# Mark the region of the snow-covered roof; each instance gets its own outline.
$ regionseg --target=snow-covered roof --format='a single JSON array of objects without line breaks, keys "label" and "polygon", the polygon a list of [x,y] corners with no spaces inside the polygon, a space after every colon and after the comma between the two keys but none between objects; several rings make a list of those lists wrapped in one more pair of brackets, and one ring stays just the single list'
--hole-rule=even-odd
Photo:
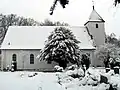
[{"label": "snow-covered roof", "polygon": [[[2,44],[1,47],[1,49],[42,49],[44,47],[45,41],[52,31],[54,31],[55,28],[59,26],[10,26],[6,34]],[[92,41],[89,35],[88,34],[87,29],[84,27],[71,27],[67,26],[66,28],[70,29],[76,37],[81,43],[79,45],[81,49],[95,49],[92,45]]]},{"label": "snow-covered roof", "polygon": [[90,21],[100,21],[104,22],[104,21],[101,16],[97,13],[95,9],[94,8],[90,15],[89,20]]}]

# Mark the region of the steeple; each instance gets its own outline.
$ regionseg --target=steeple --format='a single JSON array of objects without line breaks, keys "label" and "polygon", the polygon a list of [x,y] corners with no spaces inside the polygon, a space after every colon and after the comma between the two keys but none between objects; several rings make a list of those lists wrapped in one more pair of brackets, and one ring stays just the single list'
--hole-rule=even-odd
[{"label": "steeple", "polygon": [[93,9],[91,13],[88,21],[100,21],[105,22],[102,18],[96,11],[94,5],[94,1],[92,1],[93,3]]},{"label": "steeple", "polygon": [[94,5],[94,1],[92,1],[93,3],[92,8],[93,6],[93,8],[88,21],[84,24],[87,29],[88,29],[90,36],[91,34],[94,42],[93,41],[93,45],[97,47],[100,45],[103,45],[105,42],[105,33],[104,22],[105,22],[102,18],[96,11]]}]

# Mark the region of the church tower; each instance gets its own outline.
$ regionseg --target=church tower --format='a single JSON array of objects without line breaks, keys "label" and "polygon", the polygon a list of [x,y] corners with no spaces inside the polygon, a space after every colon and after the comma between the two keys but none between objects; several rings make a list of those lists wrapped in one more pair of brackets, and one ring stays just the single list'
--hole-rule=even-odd
[{"label": "church tower", "polygon": [[93,9],[91,13],[88,21],[84,24],[87,29],[89,34],[90,34],[92,39],[93,39],[94,42],[93,43],[94,46],[97,47],[100,45],[104,44],[105,42],[105,31],[104,24],[105,22],[102,18],[96,11],[94,7],[94,6],[93,4]]}]

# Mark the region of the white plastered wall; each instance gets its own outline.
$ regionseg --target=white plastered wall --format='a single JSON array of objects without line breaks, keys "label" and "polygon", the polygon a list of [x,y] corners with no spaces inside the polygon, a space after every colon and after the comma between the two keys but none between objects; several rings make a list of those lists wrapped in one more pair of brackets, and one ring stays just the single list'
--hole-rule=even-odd
[{"label": "white plastered wall", "polygon": [[[7,67],[8,64],[11,68],[12,56],[14,54],[18,55],[17,56],[17,69],[53,69],[53,67],[58,63],[52,62],[52,64],[48,64],[48,63],[44,61],[40,61],[36,58],[39,53],[39,50],[2,50],[2,69]],[[34,64],[30,64],[30,54],[34,54]]]}]

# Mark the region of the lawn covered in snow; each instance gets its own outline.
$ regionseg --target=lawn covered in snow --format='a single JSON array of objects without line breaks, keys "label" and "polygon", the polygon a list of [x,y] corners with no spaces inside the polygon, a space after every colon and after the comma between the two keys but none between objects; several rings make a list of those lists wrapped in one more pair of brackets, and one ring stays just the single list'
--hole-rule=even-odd
[{"label": "lawn covered in snow", "polygon": [[[103,83],[96,85],[98,86],[93,86],[89,84],[86,83],[92,83],[94,82],[90,81],[92,79],[85,79],[90,77],[88,77],[88,76],[84,78],[73,78],[67,75],[71,73],[71,71],[67,72],[60,72],[52,73],[36,72],[30,72],[24,71],[20,71],[18,72],[0,72],[0,90],[107,90],[105,89],[109,87],[109,85]],[[119,90],[120,90],[120,75],[118,74],[115,75],[112,71],[108,73],[105,73],[104,70],[96,69],[89,69],[89,70],[93,75],[91,76],[93,76],[97,75],[96,76],[100,73],[104,75],[109,78],[109,82],[115,84],[113,85],[117,85],[118,89]],[[59,82],[61,79],[61,81],[62,82],[58,83],[58,80]],[[99,76],[98,79],[99,81]],[[60,80],[59,79],[60,77]],[[86,84],[83,84],[84,83]]]},{"label": "lawn covered in snow", "polygon": [[36,72],[39,74],[34,76],[35,77],[29,77],[35,72],[0,72],[0,90],[42,90],[40,89],[45,90],[62,90],[59,88],[59,84],[56,83],[56,79],[58,78],[55,77],[55,73],[48,73]]}]

